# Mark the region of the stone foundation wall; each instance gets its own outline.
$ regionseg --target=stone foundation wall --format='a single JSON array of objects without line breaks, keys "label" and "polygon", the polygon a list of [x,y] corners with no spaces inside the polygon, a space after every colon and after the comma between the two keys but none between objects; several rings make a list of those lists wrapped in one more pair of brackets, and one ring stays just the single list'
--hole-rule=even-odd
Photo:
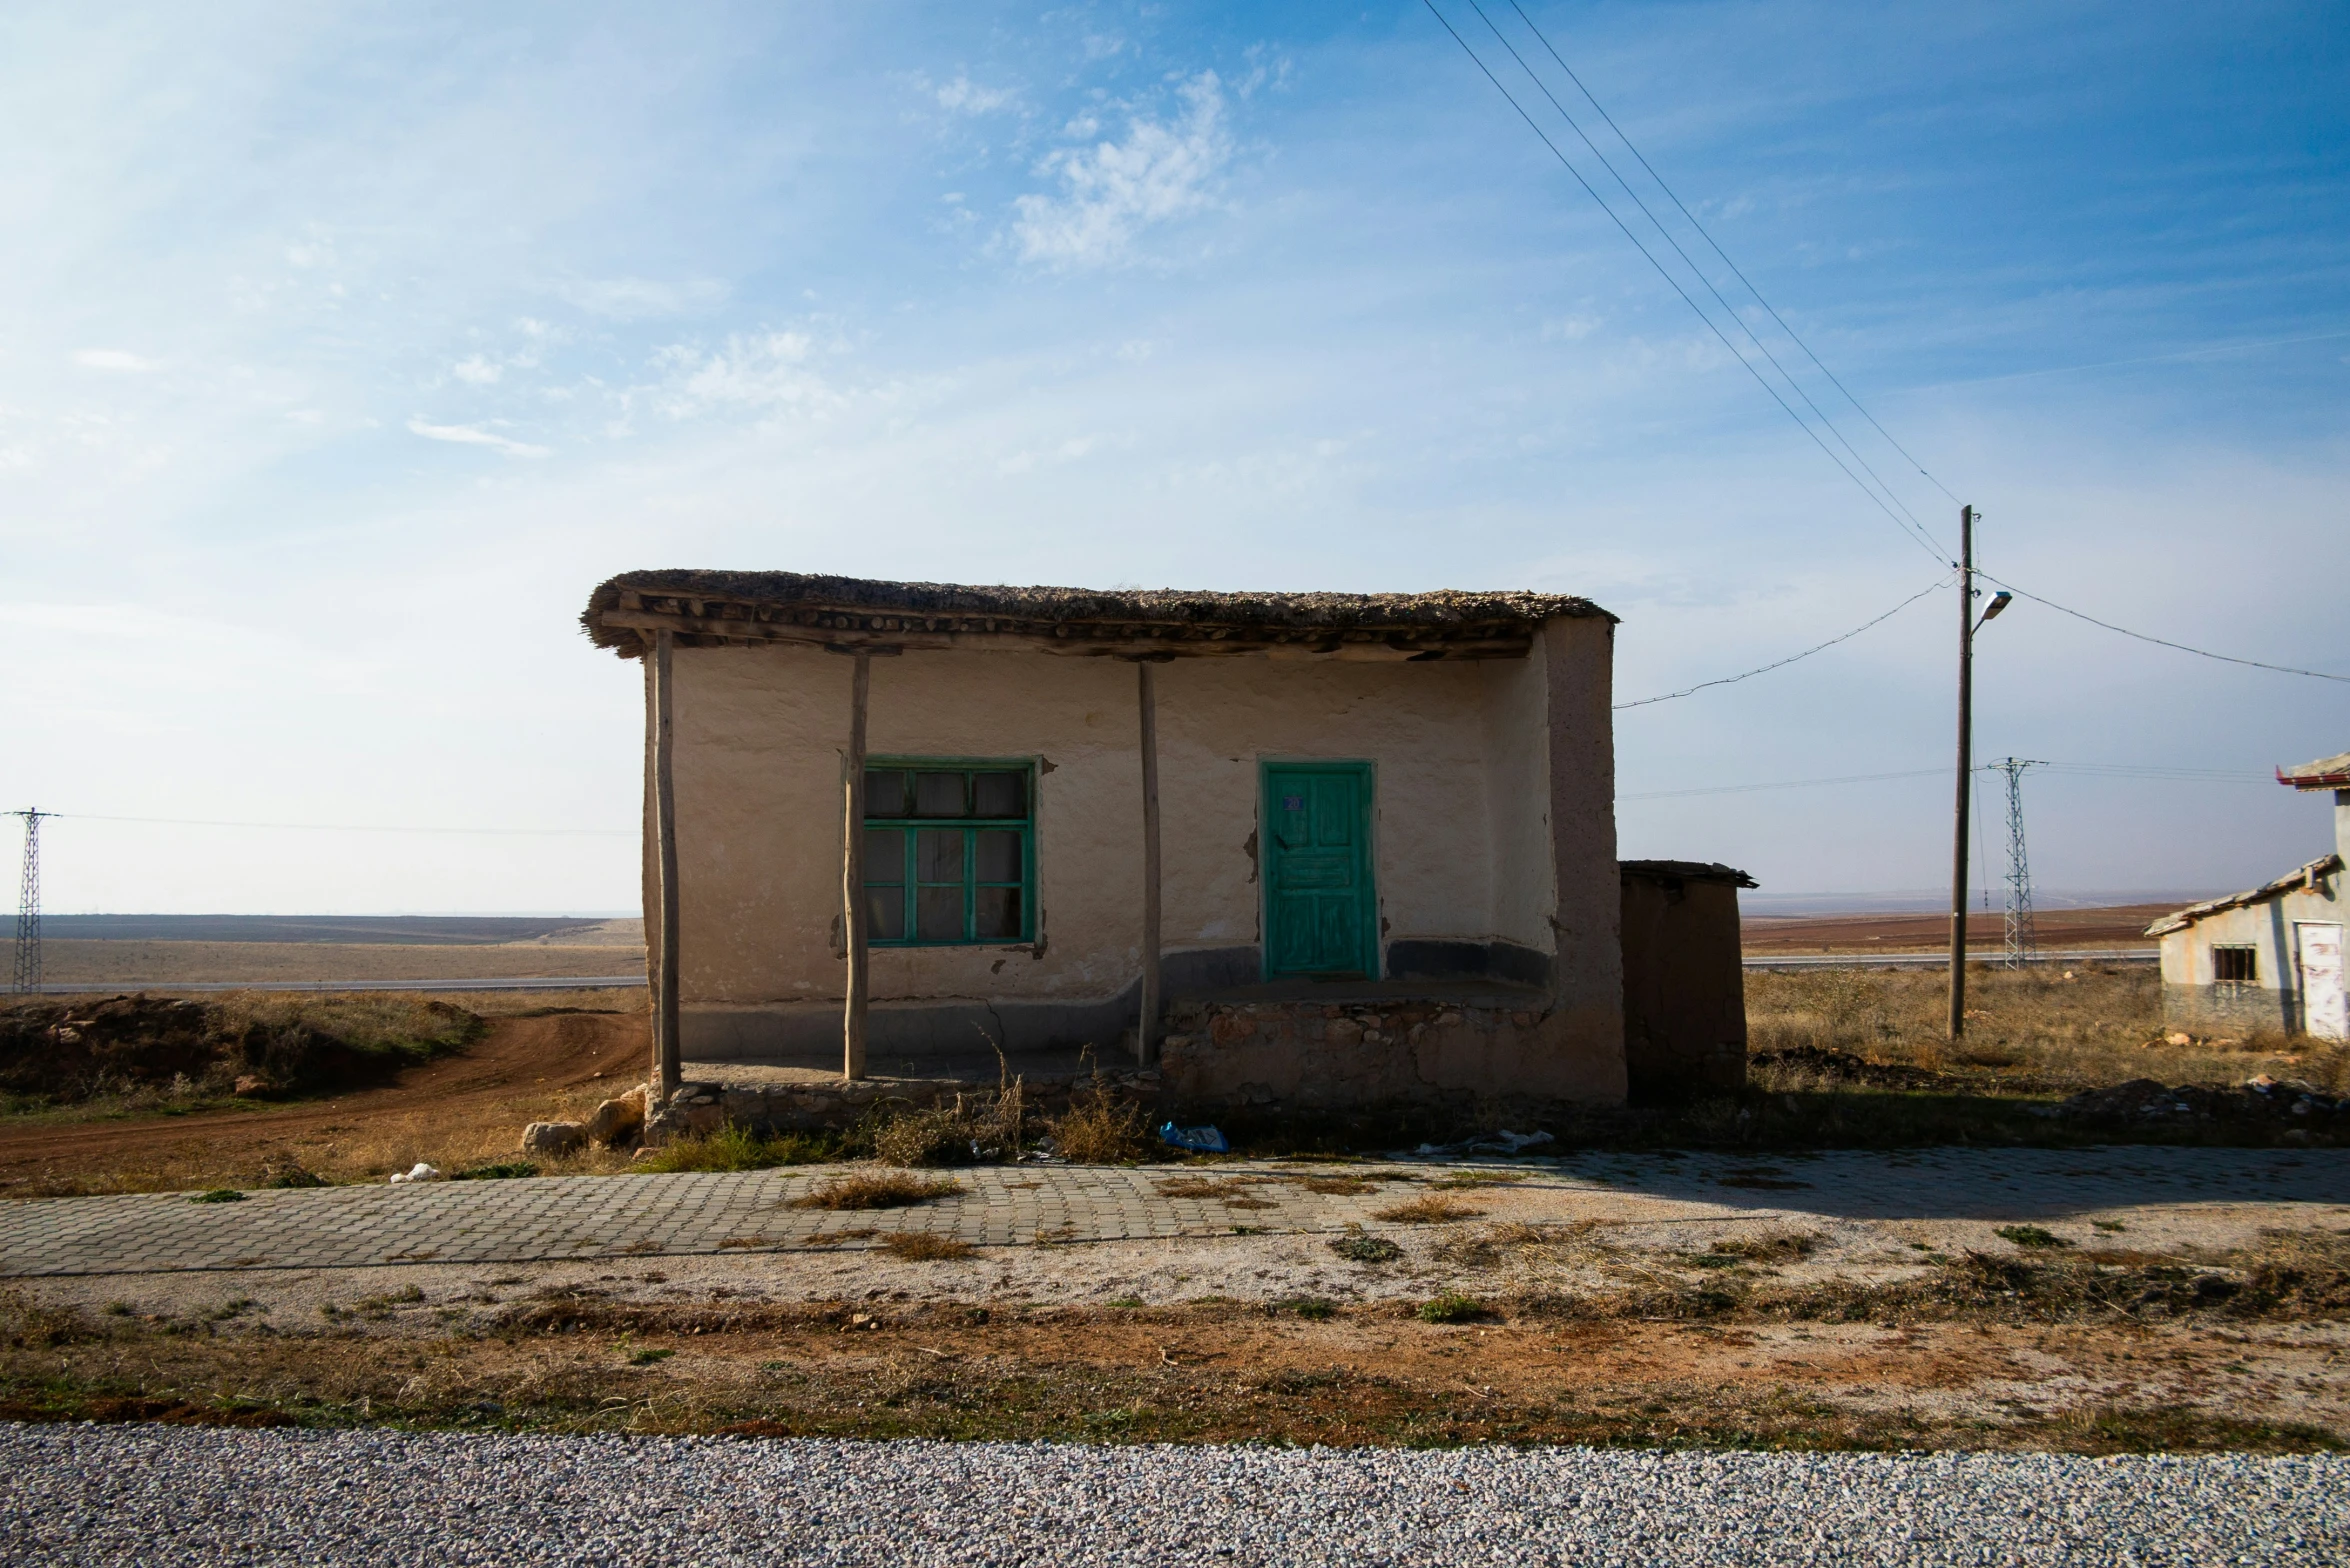
[{"label": "stone foundation wall", "polygon": [[2251,983],[2224,982],[2200,985],[2165,984],[2162,989],[2164,1023],[2169,1026],[2199,1032],[2219,1030],[2292,1034],[2300,1025],[2297,994]]},{"label": "stone foundation wall", "polygon": [[1263,1003],[1182,1004],[1172,1012],[1159,1063],[1166,1097],[1181,1116],[1208,1113],[1226,1107],[1260,1110],[1354,1110],[1396,1104],[1465,1109],[1498,1102],[1623,1103],[1625,1078],[1620,1038],[1612,1054],[1583,1045],[1577,1018],[1543,1009],[1399,1001],[1349,1004]]}]

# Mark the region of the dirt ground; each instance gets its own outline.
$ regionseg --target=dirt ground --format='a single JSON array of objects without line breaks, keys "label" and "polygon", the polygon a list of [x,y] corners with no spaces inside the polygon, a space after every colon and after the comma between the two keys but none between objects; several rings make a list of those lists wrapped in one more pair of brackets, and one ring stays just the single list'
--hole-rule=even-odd
[{"label": "dirt ground", "polygon": [[43,942],[43,973],[47,982],[106,987],[144,986],[161,992],[176,983],[251,982],[415,981],[421,984],[452,980],[600,977],[643,973],[642,945],[534,942],[466,945],[387,943],[100,940],[48,939]]},{"label": "dirt ground", "polygon": [[[1742,922],[1742,947],[1749,956],[1835,952],[1943,951],[1949,943],[1950,919],[1947,912],[1808,916],[1746,916]],[[2157,943],[2143,934],[2147,926],[2179,906],[2163,904],[2036,911],[2035,928],[2041,946],[2051,948],[2153,948]],[[1968,917],[1968,939],[1972,951],[1996,950],[2003,937],[2002,915],[1974,913]]]},{"label": "dirt ground", "polygon": [[[1412,1229],[1396,1259],[1342,1258],[1323,1234],[993,1247],[930,1262],[853,1248],[540,1264],[198,1272],[15,1282],[0,1289],[0,1417],[896,1436],[1397,1443],[1532,1441],[1880,1448],[2309,1449],[2350,1442],[2350,1214],[2307,1206],[2187,1205],[2051,1221],[2071,1247],[2026,1253],[1984,1221],[1866,1222],[1789,1217],[1661,1227],[1562,1224],[1507,1185],[1452,1194],[1480,1213]],[[0,1194],[244,1184],[279,1158],[338,1179],[373,1179],[408,1162],[511,1158],[521,1123],[584,1107],[640,1075],[648,1049],[641,991],[576,1010],[577,996],[462,998],[467,1007],[508,1009],[468,1051],[413,1068],[394,1084],[325,1101],[99,1121],[52,1115],[0,1118]],[[2229,1041],[2170,1048],[2152,1031],[2142,976],[2007,977],[1984,995],[1983,1043],[2019,1053],[2012,1066],[1953,1066],[1979,1074],[2226,1076],[2272,1059]],[[1759,1039],[1916,1058],[1933,1017],[1926,978],[1852,974],[1777,979],[1754,992]],[[2293,1055],[2292,1069],[2336,1077],[2341,1063]],[[1808,1092],[1774,1083],[1770,1104]]]},{"label": "dirt ground", "polygon": [[584,1005],[569,992],[463,998],[471,1008],[531,1008],[527,1015],[493,1018],[484,1039],[465,1051],[412,1068],[390,1084],[325,1100],[206,1110],[177,1115],[75,1120],[43,1116],[0,1117],[0,1198],[82,1191],[163,1190],[224,1184],[260,1185],[271,1166],[287,1160],[327,1179],[364,1179],[427,1160],[446,1165],[513,1157],[519,1130],[528,1122],[577,1113],[642,1078],[649,1056],[649,1030],[641,990]]},{"label": "dirt ground", "polygon": [[[2336,1305],[2158,1317],[2066,1304],[2030,1287],[1953,1297],[1849,1290],[1896,1239],[1882,1235],[1800,1277],[1765,1263],[1772,1286],[1728,1307],[1699,1287],[1669,1297],[1477,1292],[1508,1282],[1474,1261],[1443,1263],[1441,1237],[1368,1298],[1196,1290],[1231,1279],[1270,1245],[1327,1238],[1204,1239],[1172,1246],[999,1249],[1040,1256],[969,1265],[874,1260],[868,1289],[794,1300],[829,1262],[804,1255],[559,1264],[56,1279],[0,1295],[0,1417],[335,1425],[357,1423],[795,1435],[1419,1444],[1502,1440],[1850,1448],[2024,1448],[2078,1451],[2337,1448],[2350,1432],[2349,1332]],[[1189,1294],[1060,1305],[1022,1289],[1047,1273],[1108,1277],[1121,1270],[1194,1280]],[[1627,1266],[1655,1278],[1704,1270],[1655,1250]]]}]

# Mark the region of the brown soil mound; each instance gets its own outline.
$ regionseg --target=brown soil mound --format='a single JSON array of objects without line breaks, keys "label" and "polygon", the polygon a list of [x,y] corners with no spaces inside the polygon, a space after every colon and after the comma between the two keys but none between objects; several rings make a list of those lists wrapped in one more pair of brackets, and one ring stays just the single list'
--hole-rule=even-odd
[{"label": "brown soil mound", "polygon": [[639,1077],[650,1053],[648,1023],[643,1015],[581,1012],[493,1020],[473,1045],[398,1073],[391,1082],[321,1102],[59,1125],[28,1120],[0,1124],[0,1194],[36,1178],[48,1183],[81,1175],[111,1176],[133,1166],[169,1166],[200,1158],[207,1166],[260,1168],[268,1154],[329,1131],[345,1137],[364,1137],[369,1125],[409,1123],[424,1115],[443,1128],[478,1122],[519,1127],[515,1102],[556,1098],[607,1083],[615,1090]]},{"label": "brown soil mound", "polygon": [[402,1068],[462,1045],[481,1033],[480,1019],[451,1003],[421,998],[318,999],[234,997],[211,1001],[158,998],[137,994],[97,1000],[24,1001],[0,1009],[0,1092],[68,1104],[101,1095],[176,1086],[181,1095],[327,1090],[384,1081]]}]

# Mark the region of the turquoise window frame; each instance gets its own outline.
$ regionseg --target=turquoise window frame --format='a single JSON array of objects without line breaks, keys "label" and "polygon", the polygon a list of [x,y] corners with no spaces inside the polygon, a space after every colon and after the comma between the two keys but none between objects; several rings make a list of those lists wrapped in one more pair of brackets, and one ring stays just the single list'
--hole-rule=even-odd
[{"label": "turquoise window frame", "polygon": [[[1009,947],[1034,945],[1036,925],[1036,830],[1038,768],[1034,758],[992,758],[880,755],[866,758],[868,808],[862,823],[864,832],[893,831],[902,832],[901,860],[895,876],[876,881],[877,866],[867,854],[863,882],[868,891],[895,887],[902,897],[900,935],[894,938],[870,937],[869,945],[876,947]],[[965,803],[976,806],[969,775],[984,773],[1015,773],[1021,776],[1025,813],[1017,817],[943,816],[875,816],[871,810],[871,775],[877,772],[964,775]],[[962,831],[962,936],[951,938],[919,936],[919,899],[923,888],[952,885],[940,879],[925,883],[918,877],[917,831]],[[980,879],[977,836],[980,832],[1018,832],[1020,842],[1018,882]],[[982,889],[1017,888],[1021,916],[1017,935],[977,935],[977,902]]]}]

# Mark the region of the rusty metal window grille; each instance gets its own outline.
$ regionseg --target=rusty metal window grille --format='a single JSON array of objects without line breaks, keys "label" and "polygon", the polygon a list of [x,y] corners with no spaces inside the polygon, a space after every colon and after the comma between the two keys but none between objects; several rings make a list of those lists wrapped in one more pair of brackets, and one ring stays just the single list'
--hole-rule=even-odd
[{"label": "rusty metal window grille", "polygon": [[2257,980],[2257,949],[2251,946],[2214,946],[2213,951],[2213,975],[2215,983],[2251,983]]},{"label": "rusty metal window grille", "polygon": [[876,946],[1023,944],[1033,941],[1035,862],[1033,766],[1026,761],[878,758],[866,771],[864,874],[869,940]]}]

